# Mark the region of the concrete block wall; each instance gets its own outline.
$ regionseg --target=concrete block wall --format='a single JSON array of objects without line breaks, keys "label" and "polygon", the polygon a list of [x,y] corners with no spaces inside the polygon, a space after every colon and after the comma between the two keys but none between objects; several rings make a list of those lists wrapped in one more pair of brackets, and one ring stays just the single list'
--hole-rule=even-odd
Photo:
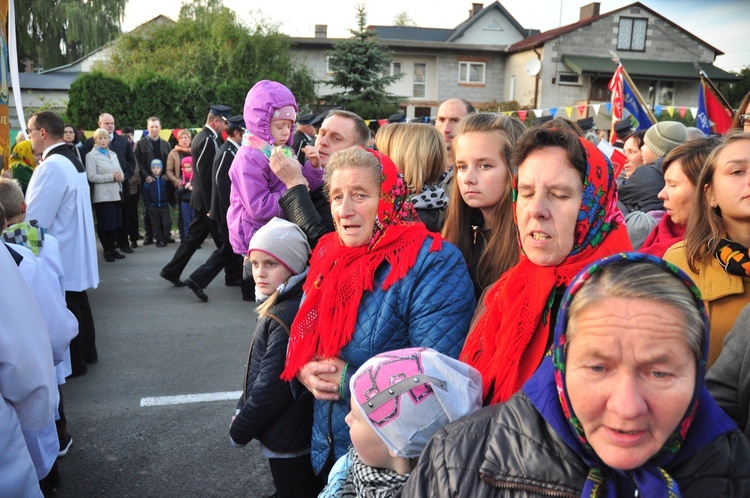
[{"label": "concrete block wall", "polygon": [[[505,78],[505,54],[462,53],[446,54],[438,56],[438,87],[437,100],[442,101],[455,97],[461,97],[473,102],[486,102],[494,100],[500,102],[504,100]],[[481,86],[459,84],[459,63],[465,57],[486,59],[485,74],[485,84]]]}]

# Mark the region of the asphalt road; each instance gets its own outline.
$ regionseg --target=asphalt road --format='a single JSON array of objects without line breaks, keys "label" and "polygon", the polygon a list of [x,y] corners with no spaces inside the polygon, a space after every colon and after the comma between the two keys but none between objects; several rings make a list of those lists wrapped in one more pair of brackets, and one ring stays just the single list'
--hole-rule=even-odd
[{"label": "asphalt road", "polygon": [[[70,379],[63,387],[69,431],[74,441],[68,455],[58,460],[62,479],[57,489],[59,497],[264,497],[274,492],[267,462],[255,441],[243,449],[233,448],[229,442],[228,429],[237,399],[174,404],[161,406],[141,406],[142,398],[241,391],[250,334],[255,323],[254,304],[242,301],[239,288],[225,286],[221,273],[206,290],[210,302],[201,303],[188,288],[176,288],[158,276],[159,269],[173,256],[177,244],[169,244],[167,248],[139,247],[125,259],[110,263],[104,262],[99,249],[100,286],[88,292],[95,320],[99,363],[89,366],[88,375]],[[194,256],[182,278],[205,261],[214,247],[209,239]]]}]

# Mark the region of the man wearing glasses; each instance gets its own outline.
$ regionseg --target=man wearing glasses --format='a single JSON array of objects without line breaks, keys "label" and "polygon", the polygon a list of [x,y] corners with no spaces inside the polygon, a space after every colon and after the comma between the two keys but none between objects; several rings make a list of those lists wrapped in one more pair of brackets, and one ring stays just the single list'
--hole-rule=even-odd
[{"label": "man wearing glasses", "polygon": [[60,116],[50,111],[42,111],[32,115],[28,122],[27,134],[31,142],[33,152],[41,155],[42,161],[33,174],[26,193],[27,219],[36,220],[52,235],[58,239],[64,274],[64,287],[67,307],[75,315],[79,325],[78,335],[70,344],[73,377],[87,373],[87,365],[98,361],[95,339],[95,328],[86,290],[97,287],[99,282],[97,253],[89,184],[84,166],[63,141],[64,122]]}]

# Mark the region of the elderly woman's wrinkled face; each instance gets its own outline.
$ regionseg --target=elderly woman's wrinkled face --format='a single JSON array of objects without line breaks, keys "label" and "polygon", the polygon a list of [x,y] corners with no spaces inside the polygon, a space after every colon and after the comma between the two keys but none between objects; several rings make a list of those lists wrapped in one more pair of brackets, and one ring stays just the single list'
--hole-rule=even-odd
[{"label": "elderly woman's wrinkled face", "polygon": [[554,266],[560,264],[572,251],[575,238],[575,227],[582,200],[583,185],[580,175],[569,162],[563,149],[559,147],[548,147],[531,152],[520,165],[518,169],[518,193],[516,210],[520,240],[524,251],[531,262],[541,266]]},{"label": "elderly woman's wrinkled face", "polygon": [[583,309],[569,321],[568,331],[571,336],[567,345],[566,384],[571,405],[582,426],[589,443],[604,463],[615,469],[628,470],[641,466],[661,449],[684,416],[693,395],[696,373],[696,359],[686,339],[685,319],[674,307],[645,299],[606,297]]},{"label": "elderly woman's wrinkled face", "polygon": [[373,234],[380,194],[380,188],[374,182],[368,170],[358,167],[344,167],[336,170],[332,173],[330,183],[330,193],[331,211],[338,235],[346,247],[358,247],[368,244]]}]

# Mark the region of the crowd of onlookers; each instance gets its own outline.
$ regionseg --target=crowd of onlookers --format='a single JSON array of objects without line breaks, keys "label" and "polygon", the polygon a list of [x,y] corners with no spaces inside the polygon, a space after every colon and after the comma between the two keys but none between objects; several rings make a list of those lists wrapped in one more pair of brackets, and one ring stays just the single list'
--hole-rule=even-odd
[{"label": "crowd of onlookers", "polygon": [[[373,137],[364,119],[343,109],[301,116],[293,93],[281,83],[263,80],[249,90],[241,116],[222,105],[211,106],[204,127],[194,136],[187,130],[176,131],[174,148],[162,138],[159,117],[147,118],[148,134],[133,144],[131,129],[116,132],[114,117],[104,112],[92,137],[80,144],[76,130],[51,111],[33,114],[13,156],[24,159],[0,185],[4,243],[0,257],[9,290],[1,298],[17,303],[0,323],[1,361],[15,367],[0,370],[0,495],[50,493],[59,479],[54,461],[70,449],[60,386],[98,360],[94,322],[85,290],[98,286],[97,237],[106,263],[124,259],[142,244],[168,247],[175,212],[180,242],[159,276],[207,302],[206,287],[223,270],[226,285],[239,287],[244,301],[256,301],[258,318],[249,348],[243,393],[230,423],[230,443],[239,447],[255,439],[268,459],[276,496],[746,496],[750,491],[750,376],[750,116],[750,94],[743,100],[728,134],[708,137],[675,121],[664,121],[638,132],[628,119],[616,125],[612,143],[624,153],[624,164],[612,163],[578,122],[557,118],[528,127],[517,118],[474,110],[470,102],[453,98],[440,105],[434,125],[402,121],[382,126]],[[183,280],[185,265],[210,234],[216,248],[206,262]]]}]

